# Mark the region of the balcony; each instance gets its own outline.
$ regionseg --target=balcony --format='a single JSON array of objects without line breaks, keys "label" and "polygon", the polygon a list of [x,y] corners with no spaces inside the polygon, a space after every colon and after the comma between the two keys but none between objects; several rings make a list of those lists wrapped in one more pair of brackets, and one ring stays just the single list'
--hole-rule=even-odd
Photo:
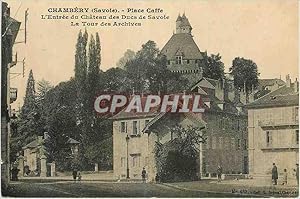
[{"label": "balcony", "polygon": [[258,121],[258,126],[259,126],[264,129],[278,129],[297,128],[299,127],[299,123],[297,119],[296,117],[296,119],[289,121],[275,120],[269,121],[271,120],[262,120]]},{"label": "balcony", "polygon": [[298,144],[284,145],[276,145],[270,144],[266,144],[262,146],[261,149],[261,150],[266,151],[292,151],[299,150],[299,146]]}]

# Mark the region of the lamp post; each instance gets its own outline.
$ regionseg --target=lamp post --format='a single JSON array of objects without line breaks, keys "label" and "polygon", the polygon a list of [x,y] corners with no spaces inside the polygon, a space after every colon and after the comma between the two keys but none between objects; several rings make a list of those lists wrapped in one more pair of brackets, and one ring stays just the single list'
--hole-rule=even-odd
[{"label": "lamp post", "polygon": [[129,157],[128,149],[128,145],[130,137],[128,135],[128,133],[126,137],[127,151],[127,179],[131,178],[129,176],[129,160],[128,155]]}]

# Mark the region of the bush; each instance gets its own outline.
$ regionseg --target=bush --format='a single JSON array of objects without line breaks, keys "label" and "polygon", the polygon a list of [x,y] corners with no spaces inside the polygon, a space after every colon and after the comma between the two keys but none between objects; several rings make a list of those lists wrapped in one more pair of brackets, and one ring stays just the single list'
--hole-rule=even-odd
[{"label": "bush", "polygon": [[194,156],[188,155],[181,153],[178,151],[169,151],[168,154],[165,165],[162,168],[161,173],[157,174],[159,175],[162,182],[170,182],[187,181],[196,180],[197,178],[197,165],[196,160]]}]

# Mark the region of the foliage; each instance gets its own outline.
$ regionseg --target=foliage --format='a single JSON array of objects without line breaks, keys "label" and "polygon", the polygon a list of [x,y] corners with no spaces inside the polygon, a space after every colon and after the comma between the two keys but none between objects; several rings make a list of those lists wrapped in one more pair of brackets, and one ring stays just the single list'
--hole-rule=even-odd
[{"label": "foliage", "polygon": [[153,92],[151,93],[160,92],[183,91],[188,81],[179,74],[173,73],[167,69],[167,60],[165,56],[160,54],[155,42],[153,41],[148,41],[147,43],[142,45],[142,49],[136,53],[136,55],[134,59],[128,61],[124,67],[126,71],[127,81],[128,88],[138,92],[145,92],[143,93]]},{"label": "foliage", "polygon": [[213,79],[219,80],[224,78],[224,64],[221,60],[221,58],[220,54],[215,55],[213,54],[209,55],[211,56],[207,56],[207,53],[204,53],[204,60],[203,58],[204,63],[203,72],[203,76],[206,77]]},{"label": "foliage", "polygon": [[181,126],[176,126],[170,130],[176,135],[176,138],[168,142],[163,144],[156,142],[155,149],[154,149],[156,164],[157,171],[159,177],[162,182],[179,181],[191,180],[195,180],[197,176],[197,165],[196,160],[198,156],[198,149],[200,143],[204,143],[206,139],[204,132],[201,132],[203,128],[188,126],[186,129]]},{"label": "foliage", "polygon": [[241,90],[246,88],[245,92],[249,93],[250,90],[251,92],[252,87],[255,88],[258,86],[258,77],[259,75],[257,65],[252,60],[238,57],[234,59],[232,63],[232,67],[229,69],[234,78],[234,83],[235,87]]},{"label": "foliage", "polygon": [[118,68],[123,69],[124,69],[124,68],[128,61],[133,60],[135,57],[135,52],[129,49],[126,49],[128,50],[124,53],[123,57],[120,58],[116,65]]},{"label": "foliage", "polygon": [[21,112],[18,119],[14,121],[14,125],[17,126],[17,131],[13,131],[10,141],[10,155],[11,161],[15,161],[16,159],[16,155],[21,151],[24,144],[27,144],[35,139],[37,133],[40,129],[39,123],[38,121],[40,116],[37,105],[36,100],[35,82],[32,70],[30,70],[27,82],[26,92],[25,94],[24,103],[22,107]]}]

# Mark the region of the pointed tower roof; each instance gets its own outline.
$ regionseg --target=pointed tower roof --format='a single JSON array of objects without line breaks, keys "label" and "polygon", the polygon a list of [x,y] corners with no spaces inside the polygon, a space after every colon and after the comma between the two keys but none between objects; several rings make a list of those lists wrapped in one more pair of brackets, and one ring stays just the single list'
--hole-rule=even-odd
[{"label": "pointed tower roof", "polygon": [[182,18],[179,13],[176,21],[176,22],[179,21],[183,20],[182,19]]}]

